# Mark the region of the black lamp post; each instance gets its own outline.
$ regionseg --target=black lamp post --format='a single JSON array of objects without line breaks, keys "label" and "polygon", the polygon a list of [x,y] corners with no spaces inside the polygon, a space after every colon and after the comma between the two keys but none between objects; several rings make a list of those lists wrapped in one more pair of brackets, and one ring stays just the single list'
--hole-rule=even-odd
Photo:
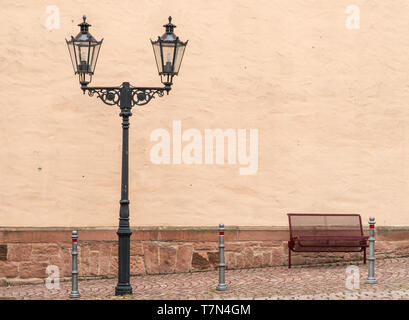
[{"label": "black lamp post", "polygon": [[178,75],[187,42],[183,42],[172,32],[176,26],[171,23],[172,18],[169,16],[169,23],[165,25],[166,32],[155,41],[151,40],[159,74],[164,87],[135,87],[124,81],[120,87],[88,87],[94,73],[102,41],[98,41],[88,32],[91,25],[86,22],[86,16],[83,16],[83,22],[79,24],[81,31],[75,38],[71,36],[71,40],[66,40],[70,54],[75,74],[78,74],[82,90],[92,96],[96,93],[98,97],[106,104],[119,106],[122,119],[122,175],[120,208],[119,227],[117,232],[119,240],[118,251],[118,283],[115,289],[115,295],[132,294],[132,288],[130,284],[130,239],[131,233],[129,225],[129,203],[128,194],[129,190],[128,181],[129,119],[132,107],[148,104],[157,94],[160,98],[171,90],[173,76]]}]

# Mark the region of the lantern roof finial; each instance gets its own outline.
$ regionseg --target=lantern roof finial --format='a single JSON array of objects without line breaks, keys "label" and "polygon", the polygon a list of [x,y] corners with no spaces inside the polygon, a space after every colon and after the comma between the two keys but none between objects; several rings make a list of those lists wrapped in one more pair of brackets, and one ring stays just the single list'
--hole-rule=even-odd
[{"label": "lantern roof finial", "polygon": [[86,18],[87,18],[85,14],[84,14],[82,18],[83,18],[83,22],[80,24],[77,25],[80,27],[81,31],[81,33],[85,34],[88,33],[89,28],[91,25],[86,22]]},{"label": "lantern roof finial", "polygon": [[172,24],[172,18],[170,15],[168,18],[169,23],[162,26],[166,28],[166,33],[170,34],[173,33],[174,28],[176,28],[176,25]]}]

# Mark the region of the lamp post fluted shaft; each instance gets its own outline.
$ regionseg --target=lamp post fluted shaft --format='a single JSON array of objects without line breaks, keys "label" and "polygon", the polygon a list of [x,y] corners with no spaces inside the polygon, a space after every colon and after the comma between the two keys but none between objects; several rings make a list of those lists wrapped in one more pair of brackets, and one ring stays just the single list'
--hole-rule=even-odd
[{"label": "lamp post fluted shaft", "polygon": [[122,118],[122,165],[121,188],[120,213],[119,226],[117,233],[119,239],[118,252],[118,283],[114,290],[116,295],[132,294],[132,288],[130,284],[130,238],[131,234],[129,220],[129,204],[130,202],[128,196],[129,186],[129,117],[132,115],[131,110],[131,93],[129,83],[124,82],[120,91],[120,115]]}]

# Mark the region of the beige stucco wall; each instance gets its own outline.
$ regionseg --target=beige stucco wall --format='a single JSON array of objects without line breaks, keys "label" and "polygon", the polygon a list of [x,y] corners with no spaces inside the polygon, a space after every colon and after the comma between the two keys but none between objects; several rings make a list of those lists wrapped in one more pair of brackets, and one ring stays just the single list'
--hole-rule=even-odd
[{"label": "beige stucco wall", "polygon": [[[120,191],[121,129],[118,109],[82,94],[71,66],[64,38],[77,34],[82,14],[87,13],[93,36],[104,41],[92,85],[120,85],[122,81],[130,81],[132,85],[157,86],[159,82],[149,39],[161,34],[168,15],[173,15],[177,35],[189,42],[181,70],[170,95],[156,99],[147,106],[134,109],[130,129],[130,175],[131,225],[136,226],[197,226],[218,224],[260,226],[287,225],[286,212],[359,212],[366,221],[371,214],[376,217],[379,225],[409,225],[409,111],[407,104],[409,100],[409,1],[294,0],[220,1],[176,0],[171,2],[159,0],[83,1],[1,0],[0,21],[0,226],[117,226]],[[159,127],[171,131],[173,120],[180,120],[184,129],[259,129],[259,158],[257,175],[239,175],[239,165],[156,165],[151,163],[150,150],[155,143],[150,140],[150,133]],[[359,6],[361,17],[360,30],[346,29],[346,7],[352,4]],[[45,25],[47,5],[57,5],[60,11],[60,29],[48,30]]]}]

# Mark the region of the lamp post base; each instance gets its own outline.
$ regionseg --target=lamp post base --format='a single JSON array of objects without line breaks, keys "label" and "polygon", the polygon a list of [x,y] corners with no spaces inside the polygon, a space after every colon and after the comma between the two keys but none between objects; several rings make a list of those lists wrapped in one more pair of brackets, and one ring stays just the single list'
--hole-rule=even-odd
[{"label": "lamp post base", "polygon": [[378,281],[374,278],[368,278],[365,282],[365,283],[370,284],[376,284],[377,282]]},{"label": "lamp post base", "polygon": [[80,293],[77,291],[72,291],[69,296],[71,298],[80,298]]},{"label": "lamp post base", "polygon": [[221,291],[225,291],[227,290],[227,286],[224,284],[219,284],[216,288],[216,290]]},{"label": "lamp post base", "polygon": [[[115,295],[132,295],[132,288],[130,282],[130,239],[131,233],[128,226],[126,227],[119,227],[118,231],[117,233],[119,237],[118,242],[118,280],[117,284],[115,288]],[[126,203],[126,209],[129,201],[125,201],[121,200],[122,204]],[[128,212],[122,207],[121,210]],[[129,220],[124,220],[127,222]]]},{"label": "lamp post base", "polygon": [[115,288],[115,295],[117,296],[122,295],[120,296],[124,295],[129,294],[127,295],[132,295],[132,287],[129,285],[117,285]]}]

